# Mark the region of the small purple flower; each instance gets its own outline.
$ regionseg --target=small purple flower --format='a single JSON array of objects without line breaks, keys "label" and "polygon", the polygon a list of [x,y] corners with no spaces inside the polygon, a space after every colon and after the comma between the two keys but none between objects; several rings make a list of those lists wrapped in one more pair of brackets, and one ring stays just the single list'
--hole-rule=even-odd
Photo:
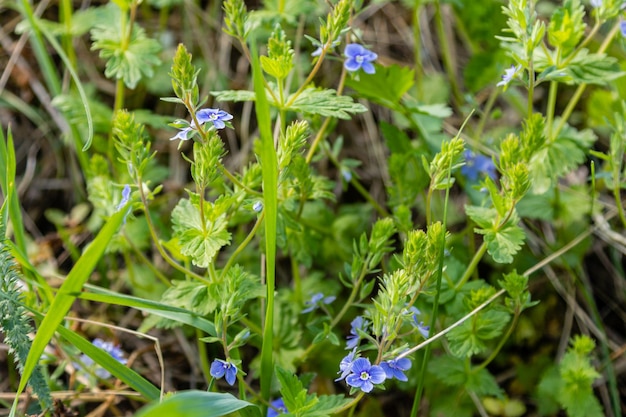
[{"label": "small purple flower", "polygon": [[476,181],[481,176],[487,176],[493,179],[496,179],[496,168],[491,158],[483,155],[477,154],[467,149],[464,154],[466,164],[461,167],[461,172],[469,181]]},{"label": "small purple flower", "polygon": [[271,402],[267,412],[267,417],[275,417],[281,414],[283,414],[287,413],[287,409],[283,399],[282,397]]},{"label": "small purple flower", "polygon": [[421,319],[420,321],[421,314],[420,310],[413,306],[408,309],[413,314],[412,319],[412,323],[418,330],[422,336],[426,339],[429,337],[430,326],[425,325]]},{"label": "small purple flower", "polygon": [[351,171],[348,169],[342,169],[341,172],[341,174],[345,182],[350,182],[353,176]]},{"label": "small purple flower", "polygon": [[311,312],[324,304],[329,304],[333,302],[336,298],[335,296],[331,296],[325,297],[323,293],[320,292],[313,295],[309,301],[305,301],[305,305],[309,306],[306,309],[302,310],[302,314]]},{"label": "small purple flower", "polygon": [[380,365],[385,372],[387,379],[391,379],[395,378],[401,381],[408,381],[408,379],[403,372],[411,368],[412,364],[410,359],[406,358],[401,358],[382,362]]},{"label": "small purple flower", "polygon": [[603,2],[603,0],[590,0],[590,3],[593,7],[598,8],[602,6]]},{"label": "small purple flower", "polygon": [[[111,342],[107,342],[99,338],[95,338],[91,343],[96,347],[102,349],[115,359],[115,360],[124,365],[128,362],[124,357],[124,353],[119,346],[114,344]],[[94,371],[95,375],[102,379],[110,378],[111,374],[107,370],[95,364],[95,361],[85,354],[80,355],[80,363],[74,364],[76,368],[80,370],[84,367],[89,368],[95,368]]]},{"label": "small purple flower", "polygon": [[375,68],[372,62],[378,58],[377,54],[368,50],[361,45],[352,43],[354,44],[348,44],[345,49],[344,54],[347,58],[344,64],[345,69],[351,72],[354,72],[361,69],[368,74],[375,74]]},{"label": "small purple flower", "polygon": [[237,369],[235,365],[228,361],[224,361],[219,359],[215,359],[211,365],[210,370],[210,374],[215,378],[219,379],[225,376],[227,383],[232,386],[235,382],[237,373]]},{"label": "small purple flower", "polygon": [[122,193],[122,198],[120,202],[116,207],[116,211],[118,211],[122,208],[129,202],[131,190],[130,185],[126,184],[123,188]]},{"label": "small purple flower", "polygon": [[[622,35],[622,36],[626,38],[626,20],[621,20],[620,23],[620,31]],[[624,5],[626,6],[626,2]]]},{"label": "small purple flower", "polygon": [[357,316],[351,323],[350,336],[347,337],[346,349],[351,349],[355,348],[358,344],[361,338],[360,333],[359,335],[358,330],[365,331],[369,324],[367,320],[366,320],[361,316]]},{"label": "small purple flower", "polygon": [[342,359],[339,365],[340,369],[338,373],[341,373],[340,377],[334,381],[339,381],[344,379],[351,373],[353,364],[355,360],[356,354],[356,348],[354,348],[349,354]]},{"label": "small purple flower", "polygon": [[385,372],[379,365],[371,365],[369,359],[365,358],[357,358],[352,364],[351,374],[346,377],[347,384],[356,388],[360,388],[363,392],[368,393],[372,390],[375,384],[380,384],[384,382],[386,378]]},{"label": "small purple flower", "polygon": [[253,204],[252,209],[253,211],[257,212],[257,213],[262,211],[263,209],[263,204],[261,201],[257,201]]},{"label": "small purple flower", "polygon": [[179,139],[183,141],[189,140],[192,132],[192,128],[190,127],[185,127],[187,128],[182,128],[174,137],[170,138],[170,141]]},{"label": "small purple flower", "polygon": [[233,119],[233,116],[225,111],[218,109],[212,109],[202,109],[196,113],[196,117],[199,123],[203,124],[207,122],[211,122],[216,129],[222,129],[226,126],[225,122]]},{"label": "small purple flower", "polygon": [[496,86],[504,86],[508,85],[511,80],[513,79],[517,72],[521,69],[521,65],[515,66],[516,65],[511,65],[511,67],[505,70],[505,74],[503,75],[502,76],[502,81],[498,82]]}]

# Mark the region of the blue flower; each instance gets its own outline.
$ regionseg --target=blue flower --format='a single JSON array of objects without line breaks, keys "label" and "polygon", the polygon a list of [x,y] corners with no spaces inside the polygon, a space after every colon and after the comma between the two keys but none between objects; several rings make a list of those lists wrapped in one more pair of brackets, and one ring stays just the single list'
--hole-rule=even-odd
[{"label": "blue flower", "polygon": [[424,324],[423,320],[420,320],[421,314],[420,310],[413,306],[408,309],[413,314],[412,319],[412,323],[418,330],[422,336],[426,339],[429,337],[430,326]]},{"label": "blue flower", "polygon": [[481,176],[488,176],[493,179],[496,179],[496,168],[491,158],[483,155],[477,154],[467,149],[464,154],[465,160],[465,165],[461,167],[461,172],[469,181],[476,181]]},{"label": "blue flower", "polygon": [[334,381],[339,381],[346,378],[351,372],[353,364],[355,360],[356,352],[356,347],[346,356],[342,359],[339,365],[340,369],[338,373],[341,373],[340,377]]},{"label": "blue flower", "polygon": [[263,204],[261,201],[257,201],[253,204],[252,209],[253,211],[257,212],[257,213],[262,211],[263,209]]},{"label": "blue flower", "polygon": [[227,383],[232,386],[235,382],[237,373],[237,369],[235,365],[228,361],[224,361],[219,359],[215,359],[211,365],[210,370],[210,374],[215,378],[221,378],[225,376]]},{"label": "blue flower", "polygon": [[[91,343],[96,347],[102,349],[120,363],[124,365],[128,362],[124,357],[124,353],[119,346],[114,344],[111,342],[106,342],[100,338],[96,338]],[[95,364],[95,363],[90,357],[83,353],[80,357],[80,364],[76,362],[75,367],[80,370],[84,366],[87,368],[95,368],[94,371],[95,375],[103,379],[109,378],[111,375],[107,370]]]},{"label": "blue flower", "polygon": [[333,302],[336,298],[335,296],[331,296],[325,297],[323,293],[320,292],[313,295],[309,301],[305,301],[305,305],[309,305],[306,309],[302,310],[302,314],[311,312],[319,307],[323,304],[329,304]]},{"label": "blue flower", "polygon": [[511,65],[511,67],[505,70],[505,73],[506,74],[502,75],[502,81],[498,82],[496,86],[506,86],[513,79],[516,74],[521,68],[521,66],[519,66]]},{"label": "blue flower", "polygon": [[358,358],[352,363],[351,374],[346,377],[347,384],[356,388],[360,388],[363,392],[368,393],[372,390],[375,384],[380,384],[384,382],[386,378],[386,373],[380,366],[371,364],[368,358]]},{"label": "blue flower", "polygon": [[368,50],[359,44],[348,44],[345,49],[344,54],[347,58],[344,64],[345,69],[351,72],[354,72],[361,69],[368,74],[375,74],[375,68],[372,62],[378,58],[377,54]]},{"label": "blue flower", "polygon": [[179,139],[183,141],[190,139],[190,134],[192,133],[192,129],[191,127],[181,128],[180,130],[174,137],[170,138],[170,140],[174,140]]},{"label": "blue flower", "polygon": [[122,208],[129,202],[131,190],[130,185],[126,184],[123,188],[122,193],[122,198],[120,202],[116,207],[116,211],[118,211]]},{"label": "blue flower", "polygon": [[203,124],[207,122],[211,122],[216,129],[222,129],[226,126],[225,122],[233,119],[232,115],[222,110],[218,109],[212,109],[202,109],[196,113],[196,117],[199,123]]},{"label": "blue flower", "polygon": [[593,7],[598,8],[602,6],[603,2],[602,0],[590,0],[590,3]]},{"label": "blue flower", "polygon": [[270,403],[270,407],[267,412],[267,417],[275,417],[281,414],[285,414],[287,411],[283,398],[282,397],[275,400]]},{"label": "blue flower", "polygon": [[385,372],[387,379],[391,379],[395,378],[401,381],[408,381],[408,379],[403,372],[411,368],[412,364],[410,359],[406,358],[401,358],[399,359],[394,359],[382,362],[380,365]]},{"label": "blue flower", "polygon": [[626,38],[626,20],[621,20],[620,23],[620,31],[622,35],[622,36]]},{"label": "blue flower", "polygon": [[358,330],[365,331],[369,323],[361,316],[357,316],[351,323],[350,336],[347,337],[346,349],[351,349],[355,348],[358,344],[360,340],[361,336],[359,335]]}]

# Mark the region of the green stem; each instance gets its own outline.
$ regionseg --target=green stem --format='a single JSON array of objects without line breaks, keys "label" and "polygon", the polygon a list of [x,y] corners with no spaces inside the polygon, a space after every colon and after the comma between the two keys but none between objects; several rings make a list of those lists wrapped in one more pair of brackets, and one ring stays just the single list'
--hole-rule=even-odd
[{"label": "green stem", "polygon": [[553,139],[552,132],[554,116],[556,101],[558,86],[558,81],[551,81],[549,91],[548,102],[546,112],[547,113],[546,118],[546,123],[548,139],[550,141]]},{"label": "green stem", "polygon": [[[439,302],[444,264],[444,255],[446,243],[445,239],[446,235],[448,207],[451,187],[447,187],[445,196],[441,238],[439,250],[438,268],[436,274],[436,289],[433,304],[432,316],[430,321],[429,336],[435,328],[437,321]],[[418,412],[423,390],[427,366],[432,348],[432,344],[427,344],[421,364],[419,379],[410,416],[417,417]],[[448,182],[450,181],[452,169],[451,170],[452,157],[448,169]]]},{"label": "green stem", "polygon": [[222,270],[220,277],[220,282],[225,278],[228,271],[233,264],[239,254],[245,249],[252,239],[256,234],[265,216],[264,210],[258,217],[257,221],[248,235],[245,239],[230,256],[228,261]]},{"label": "green stem", "polygon": [[441,11],[441,4],[440,0],[435,0],[435,20],[437,28],[437,34],[440,42],[440,46],[442,53],[442,59],[448,78],[454,100],[457,106],[462,102],[462,97],[457,80],[457,74],[453,65],[453,60],[445,28]]},{"label": "green stem", "polygon": [[474,138],[478,140],[482,135],[483,130],[486,123],[490,116],[492,108],[495,103],[496,99],[499,95],[500,89],[494,88],[491,92],[487,101],[484,109],[480,116],[480,118],[476,130],[473,135]]}]

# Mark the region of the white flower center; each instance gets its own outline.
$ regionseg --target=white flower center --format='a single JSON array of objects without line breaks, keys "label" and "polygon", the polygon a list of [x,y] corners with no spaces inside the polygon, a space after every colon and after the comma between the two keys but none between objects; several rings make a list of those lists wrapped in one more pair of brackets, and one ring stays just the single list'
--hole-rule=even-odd
[{"label": "white flower center", "polygon": [[356,62],[361,63],[364,61],[364,56],[362,55],[357,55],[355,58]]},{"label": "white flower center", "polygon": [[364,372],[361,372],[360,377],[361,380],[366,381],[370,379],[370,376],[366,371],[362,371]]}]

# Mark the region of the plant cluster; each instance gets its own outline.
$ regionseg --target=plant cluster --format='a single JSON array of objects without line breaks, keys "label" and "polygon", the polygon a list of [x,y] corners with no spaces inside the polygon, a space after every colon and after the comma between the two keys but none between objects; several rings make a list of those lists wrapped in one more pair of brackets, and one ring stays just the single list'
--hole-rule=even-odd
[{"label": "plant cluster", "polygon": [[[85,186],[76,183],[78,199],[89,202],[89,212],[75,222],[93,238],[83,248],[73,239],[72,218],[49,212],[73,263],[59,285],[28,256],[32,244],[22,216],[12,129],[7,128],[0,145],[3,203],[0,213],[0,328],[20,374],[10,415],[56,412],[51,395],[60,387],[95,388],[102,385],[139,396],[145,403],[136,416],[287,416],[384,415],[379,400],[390,392],[411,400],[411,415],[479,415],[520,416],[535,410],[540,416],[564,412],[570,416],[620,415],[622,404],[614,362],[617,349],[611,341],[583,266],[594,235],[608,242],[616,279],[623,281],[623,252],[626,127],[625,83],[626,3],[622,0],[563,1],[509,0],[506,6],[491,0],[482,8],[461,0],[453,5],[418,0],[395,2],[268,0],[252,11],[243,0],[225,0],[213,9],[224,44],[231,44],[244,77],[236,82],[209,76],[215,63],[196,58],[207,45],[184,40],[167,44],[164,23],[172,11],[193,20],[204,19],[198,1],[120,0],[75,11],[70,1],[60,1],[61,22],[46,20],[25,0],[10,2],[21,21],[15,30],[29,39],[65,137]],[[414,63],[401,65],[384,55],[384,42],[372,36],[368,16],[390,5],[411,11]],[[167,355],[162,353],[158,338],[173,331],[188,343],[191,369],[203,379],[195,388],[166,394]],[[537,289],[545,276],[567,304],[569,323],[577,313],[582,335],[563,331],[560,352],[540,350],[552,297]],[[76,56],[76,39],[87,40],[102,62],[102,75],[114,85],[111,105],[103,103]],[[88,320],[98,331],[81,330],[71,306],[102,305],[114,311],[138,310],[145,314],[135,327],[110,320]],[[130,337],[154,341],[162,377],[148,376],[119,343]],[[462,77],[456,69],[442,11],[453,12],[473,54]],[[428,71],[421,17],[431,12],[437,29],[442,71]],[[383,149],[375,169],[347,152],[355,148],[368,155],[369,145]],[[29,384],[40,403],[20,411],[20,396]],[[136,102],[146,91],[159,97],[158,114]],[[592,87],[586,119],[576,113],[588,87]],[[520,374],[511,384],[496,376],[505,368]],[[373,170],[381,176],[378,193],[364,174]],[[601,376],[606,382],[603,403],[593,389]],[[148,20],[157,10],[162,27],[149,30]],[[62,77],[47,51],[52,48],[64,67]],[[178,190],[170,186],[175,172],[182,173]],[[589,313],[575,304],[578,290]],[[484,23],[495,18],[498,33]],[[518,356],[532,347],[536,355]]]}]

